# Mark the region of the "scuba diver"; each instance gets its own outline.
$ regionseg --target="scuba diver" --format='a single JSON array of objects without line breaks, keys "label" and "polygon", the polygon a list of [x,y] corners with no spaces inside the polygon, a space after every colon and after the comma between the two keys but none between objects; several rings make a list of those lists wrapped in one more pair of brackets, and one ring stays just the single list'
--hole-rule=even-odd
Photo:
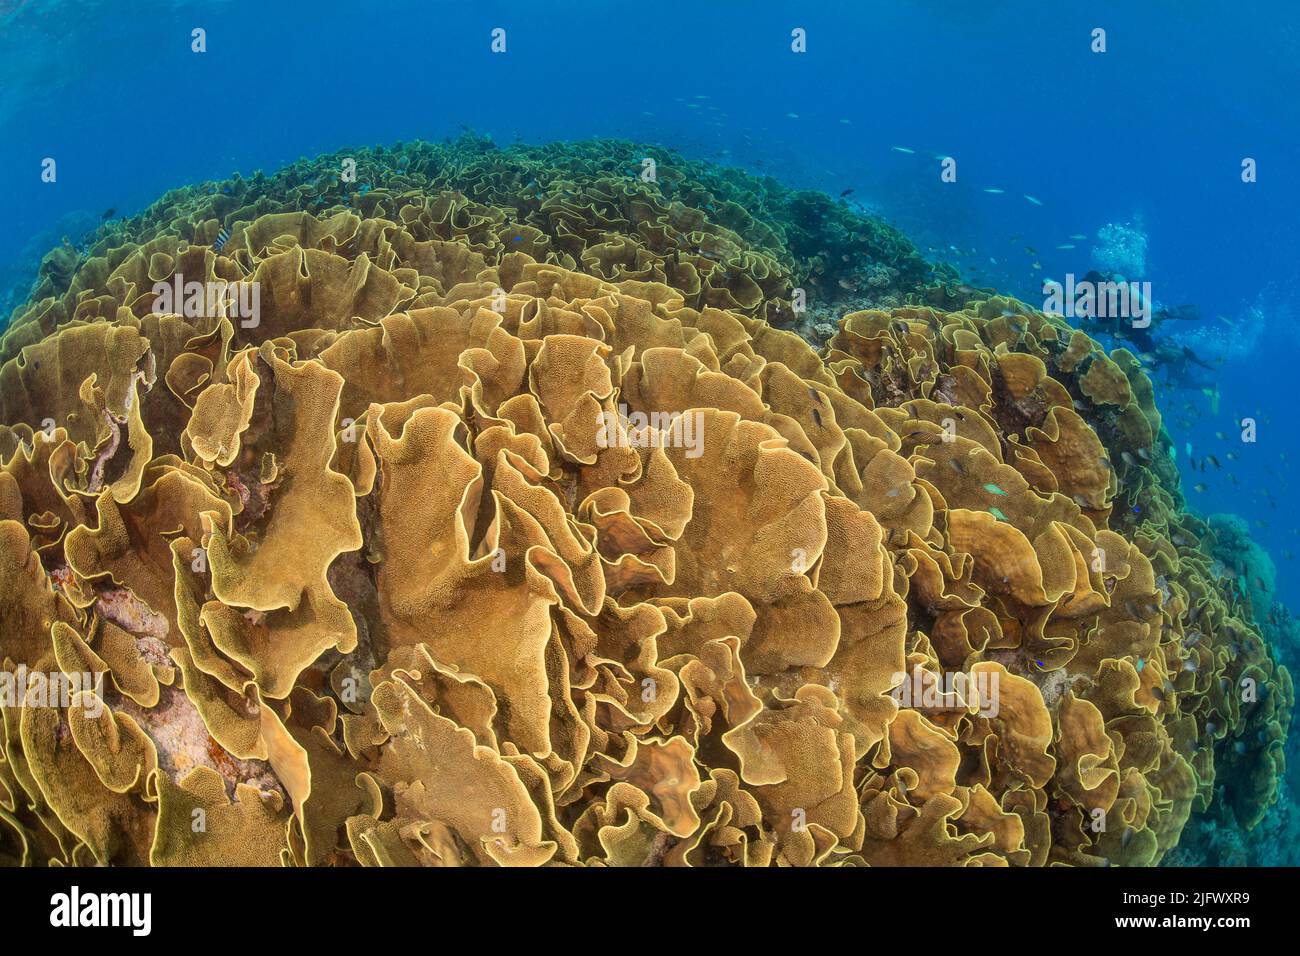
[{"label": "scuba diver", "polygon": [[[1191,349],[1169,336],[1157,337],[1157,332],[1166,322],[1177,321],[1195,322],[1201,319],[1200,309],[1191,303],[1170,307],[1151,302],[1150,322],[1144,325],[1135,324],[1128,315],[1108,314],[1101,308],[1093,319],[1101,325],[1101,330],[1133,350],[1147,366],[1164,371],[1169,384],[1190,388],[1199,388],[1202,384],[1193,377],[1193,367],[1216,372],[1216,366],[1204,360]],[[1122,276],[1091,270],[1083,279],[1098,288],[1108,283],[1122,284],[1127,282]],[[1139,309],[1129,309],[1130,315]],[[1139,295],[1136,289],[1129,294]]]}]

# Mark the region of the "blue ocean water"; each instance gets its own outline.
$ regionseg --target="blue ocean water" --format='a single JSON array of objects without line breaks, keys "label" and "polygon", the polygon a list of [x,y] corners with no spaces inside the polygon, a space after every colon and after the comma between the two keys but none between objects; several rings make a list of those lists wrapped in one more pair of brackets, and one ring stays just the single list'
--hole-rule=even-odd
[{"label": "blue ocean water", "polygon": [[[1195,305],[1200,318],[1172,321],[1163,332],[1200,359],[1158,392],[1193,510],[1239,515],[1275,567],[1272,589],[1281,603],[1300,607],[1300,524],[1295,521],[1295,398],[1300,187],[1292,167],[1300,149],[1300,22],[1292,1],[1148,0],[862,0],[835,2],[549,0],[545,2],[349,2],[318,0],[310,3],[0,0],[0,296],[21,299],[45,250],[96,227],[105,209],[131,216],[173,186],[283,165],[345,145],[442,138],[468,128],[502,142],[617,137],[646,141],[838,195],[845,190],[904,229],[930,257],[952,262],[970,283],[1040,301],[1043,279],[1105,266],[1151,282],[1153,298],[1168,306]],[[504,56],[489,49],[494,27],[508,31]],[[58,183],[41,182],[41,162],[57,159]],[[941,181],[941,156],[957,161],[957,181]],[[791,51],[791,30],[806,30],[807,52]],[[193,29],[206,30],[207,52],[191,52]],[[1257,441],[1241,442],[1241,421],[1257,422]],[[1255,160],[1257,181],[1243,183],[1242,162]],[[1096,28],[1105,29],[1106,52],[1092,50]],[[1119,252],[1107,236],[1130,238]]]}]

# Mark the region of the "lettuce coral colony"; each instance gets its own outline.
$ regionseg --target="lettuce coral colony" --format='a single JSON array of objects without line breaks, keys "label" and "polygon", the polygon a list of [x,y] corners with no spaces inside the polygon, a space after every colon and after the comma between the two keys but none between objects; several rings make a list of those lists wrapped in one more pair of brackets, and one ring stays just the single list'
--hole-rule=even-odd
[{"label": "lettuce coral colony", "polygon": [[[177,190],[107,234],[84,258],[60,249],[0,340],[0,658],[6,671],[108,674],[64,705],[5,706],[0,760],[0,858],[9,863],[328,865],[1150,865],[1175,848],[1190,813],[1213,800],[1221,777],[1240,825],[1254,826],[1275,796],[1294,692],[1239,597],[1218,587],[1204,524],[1184,511],[1150,382],[1135,359],[1013,299],[959,300],[898,232],[825,197],[628,144],[605,142],[502,149],[470,140],[339,153],[250,178]],[[178,279],[260,290],[256,322],[218,310],[156,310],[156,285]],[[821,350],[799,335],[798,289],[821,308],[847,310]],[[909,705],[899,688],[949,689],[952,673],[972,675],[936,709]],[[878,308],[846,308],[864,286]],[[342,159],[355,160],[358,183],[339,178]]]}]

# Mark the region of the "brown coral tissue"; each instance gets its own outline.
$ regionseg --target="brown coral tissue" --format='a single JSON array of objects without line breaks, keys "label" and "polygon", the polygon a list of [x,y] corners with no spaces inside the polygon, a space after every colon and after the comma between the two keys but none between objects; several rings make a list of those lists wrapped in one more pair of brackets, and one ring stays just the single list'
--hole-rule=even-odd
[{"label": "brown coral tissue", "polygon": [[[1152,385],[1134,358],[1012,299],[957,300],[918,281],[882,308],[850,310],[821,349],[772,319],[819,267],[790,252],[780,201],[740,203],[704,178],[647,184],[582,149],[489,154],[439,181],[418,144],[368,155],[375,188],[336,195],[318,189],[334,160],[304,161],[274,176],[174,192],[100,242],[71,269],[51,270],[0,339],[0,861],[21,865],[578,866],[1153,865],[1173,849],[1190,814],[1216,800],[1216,777],[1233,774],[1235,817],[1250,828],[1275,798],[1294,691],[1239,599],[1216,586],[1202,523],[1186,512],[1170,467]],[[915,253],[900,250],[891,274],[915,271]]]}]

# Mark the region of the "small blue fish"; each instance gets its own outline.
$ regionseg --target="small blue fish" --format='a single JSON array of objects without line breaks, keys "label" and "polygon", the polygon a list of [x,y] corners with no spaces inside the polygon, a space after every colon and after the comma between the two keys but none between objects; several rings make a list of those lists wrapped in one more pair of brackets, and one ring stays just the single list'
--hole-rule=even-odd
[{"label": "small blue fish", "polygon": [[999,486],[990,482],[983,485],[984,490],[992,494],[1003,496],[1008,496],[1008,493]]}]

